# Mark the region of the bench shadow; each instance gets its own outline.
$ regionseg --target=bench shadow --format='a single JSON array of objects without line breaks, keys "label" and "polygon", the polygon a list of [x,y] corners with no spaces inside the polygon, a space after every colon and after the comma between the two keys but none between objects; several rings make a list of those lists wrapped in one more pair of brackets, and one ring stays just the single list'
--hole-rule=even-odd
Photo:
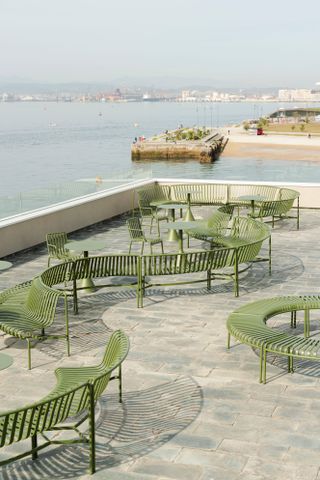
[{"label": "bench shadow", "polygon": [[[139,391],[125,392],[122,405],[118,403],[118,396],[114,394],[102,396],[99,402],[99,417],[96,424],[96,457],[97,471],[114,467],[141,457],[159,448],[186,428],[194,421],[201,411],[203,403],[203,395],[201,387],[190,377],[180,377],[175,380],[168,382]],[[70,479],[86,474],[88,470],[89,450],[87,446],[70,446],[64,445],[40,452],[38,460],[34,461],[29,459],[14,463],[2,468],[1,480],[16,480],[22,478],[33,480]],[[105,472],[107,478],[109,472]]]}]

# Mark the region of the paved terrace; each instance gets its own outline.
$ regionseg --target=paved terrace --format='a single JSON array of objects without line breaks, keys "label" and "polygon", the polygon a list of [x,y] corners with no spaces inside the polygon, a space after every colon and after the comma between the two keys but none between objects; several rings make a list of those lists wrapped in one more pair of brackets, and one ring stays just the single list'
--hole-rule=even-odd
[{"label": "paved terrace", "polygon": [[[278,223],[273,232],[273,274],[269,278],[266,263],[257,264],[241,277],[239,299],[233,298],[231,281],[215,281],[211,292],[206,292],[205,283],[181,287],[156,288],[147,290],[144,309],[137,309],[134,290],[112,288],[81,297],[79,317],[71,315],[71,357],[66,359],[64,342],[45,341],[33,350],[33,371],[26,370],[27,356],[25,343],[6,336],[0,337],[0,348],[14,357],[14,363],[9,369],[0,371],[0,406],[2,410],[37,400],[49,391],[55,382],[53,371],[59,365],[98,364],[111,330],[121,328],[127,332],[131,341],[131,350],[124,364],[124,403],[117,404],[117,385],[111,382],[97,409],[97,472],[94,479],[127,480],[180,479],[185,480],[253,480],[270,479],[313,480],[320,479],[320,365],[314,362],[296,362],[296,372],[292,376],[286,373],[287,359],[269,358],[267,386],[258,384],[259,361],[256,353],[247,346],[235,346],[227,353],[225,323],[230,311],[243,304],[263,297],[285,294],[319,294],[320,211],[307,210],[302,212],[301,230],[296,232],[294,219]],[[93,478],[86,473],[88,459],[86,446],[59,447],[40,452],[39,461],[24,460],[3,468],[0,474],[0,479],[51,479]],[[5,288],[31,278],[45,268],[47,259],[45,246],[11,256],[14,267],[0,274],[0,289]],[[127,251],[128,235],[123,216],[75,233],[69,237],[75,239],[92,238],[105,240],[105,252]],[[270,321],[277,328],[289,328],[288,315]],[[312,335],[317,333],[319,316],[316,311],[312,315]],[[298,320],[297,334],[303,333],[302,315]],[[209,213],[204,208],[195,212],[199,215]],[[17,452],[22,446],[16,443],[12,448]],[[165,248],[172,248],[172,244],[165,244]]]}]

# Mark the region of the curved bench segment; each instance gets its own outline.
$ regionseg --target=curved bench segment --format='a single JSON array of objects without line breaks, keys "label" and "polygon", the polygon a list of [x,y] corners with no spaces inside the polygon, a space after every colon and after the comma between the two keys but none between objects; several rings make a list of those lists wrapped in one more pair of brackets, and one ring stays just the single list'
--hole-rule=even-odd
[{"label": "curved bench segment", "polygon": [[[255,218],[271,218],[273,226],[275,219],[294,218],[297,220],[297,230],[300,223],[299,192],[289,188],[270,185],[258,185],[203,183],[195,184],[191,183],[183,184],[175,184],[169,185],[156,183],[141,188],[137,190],[138,199],[140,203],[151,208],[150,203],[154,209],[157,204],[159,205],[172,202],[187,203],[187,198],[190,193],[190,201],[191,205],[225,205],[232,204],[242,206],[250,206],[250,201],[238,199],[239,197],[246,196],[259,196],[263,197],[263,201],[256,201],[255,204],[257,208],[253,214]],[[297,207],[297,216],[288,215],[295,202]]]},{"label": "curved bench segment", "polygon": [[[98,366],[62,368],[55,369],[57,384],[49,394],[37,402],[22,408],[0,413],[0,448],[27,439],[31,439],[31,449],[15,456],[0,461],[0,467],[31,454],[33,460],[37,458],[39,451],[53,444],[60,444],[85,443],[89,444],[89,470],[91,474],[95,473],[95,404],[107,386],[109,381],[113,379],[119,379],[119,401],[122,402],[122,395],[121,366],[129,351],[129,339],[121,330],[117,330],[112,335],[107,345],[102,362]],[[64,440],[55,438],[50,439],[46,436],[47,432],[57,431],[72,430],[77,434],[77,438]],[[78,428],[85,420],[89,420],[89,426],[88,435],[79,432]],[[81,415],[80,420],[64,425],[60,425],[74,415]],[[37,437],[40,433],[43,437],[45,442],[38,446]],[[112,377],[112,372],[117,369],[119,373]]]},{"label": "curved bench segment", "polygon": [[[293,372],[293,358],[320,360],[320,340],[309,337],[310,331],[310,310],[316,309],[320,309],[320,296],[288,296],[286,297],[278,297],[256,301],[242,306],[230,314],[227,321],[227,329],[228,333],[227,342],[227,348],[230,349],[230,339],[233,337],[243,343],[260,350],[260,382],[266,383],[266,369],[267,353],[269,352],[280,355],[284,355],[288,357],[288,372]],[[285,313],[291,313],[291,327],[295,327],[296,323],[296,311],[304,311],[304,337],[294,335],[272,329],[267,324],[267,320],[277,315]]]}]

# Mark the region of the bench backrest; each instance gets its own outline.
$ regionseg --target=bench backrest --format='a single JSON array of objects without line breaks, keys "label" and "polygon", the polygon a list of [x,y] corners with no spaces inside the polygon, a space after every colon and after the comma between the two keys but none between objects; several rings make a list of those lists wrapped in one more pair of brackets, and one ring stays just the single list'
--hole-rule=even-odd
[{"label": "bench backrest", "polygon": [[165,202],[170,200],[170,186],[166,185],[160,185],[156,183],[155,184],[144,187],[137,190],[138,198],[139,203],[140,207],[149,207],[151,202]]},{"label": "bench backrest", "polygon": [[98,368],[101,374],[92,379],[92,381],[94,388],[94,397],[96,401],[99,398],[107,386],[110,379],[111,374],[116,368],[120,366],[127,356],[129,351],[129,346],[130,346],[128,337],[120,330],[116,330],[112,335],[109,341],[103,358],[101,363]]},{"label": "bench backrest", "polygon": [[69,279],[71,270],[73,264],[71,260],[67,262],[62,262],[55,265],[49,268],[42,272],[40,276],[43,283],[48,286],[52,286],[57,285],[64,282]]},{"label": "bench backrest", "polygon": [[207,227],[217,232],[218,235],[225,235],[227,231],[231,215],[220,211],[216,211],[208,218]]},{"label": "bench backrest", "polygon": [[54,319],[57,305],[60,298],[66,295],[62,292],[54,289],[44,284],[40,277],[35,277],[32,282],[26,301],[26,306],[29,312],[33,315],[35,319],[45,327],[51,325]]},{"label": "bench backrest", "polygon": [[233,220],[231,229],[230,236],[241,239],[247,243],[253,243],[257,241],[262,241],[270,237],[270,231],[269,227],[265,224],[253,219],[246,217],[234,217]]},{"label": "bench backrest", "polygon": [[228,203],[242,203],[247,204],[251,202],[245,201],[241,201],[240,197],[246,195],[261,195],[266,200],[272,200],[276,199],[278,194],[279,188],[274,186],[264,185],[248,185],[230,184],[228,190]]},{"label": "bench backrest", "polygon": [[138,255],[122,254],[112,254],[114,255],[97,256],[82,258],[75,260],[70,274],[70,280],[76,280],[88,278],[95,278],[113,276],[138,276],[140,271],[140,258]]},{"label": "bench backrest", "polygon": [[79,413],[88,408],[89,402],[89,396],[88,385],[86,384],[71,389],[63,394],[59,394],[49,399],[9,412],[0,414],[0,447],[2,447],[31,437],[37,433],[43,432],[64,421],[69,417]]},{"label": "bench backrest", "polygon": [[219,204],[227,202],[227,185],[223,184],[178,184],[171,186],[171,196],[174,201],[185,202],[187,201],[187,195],[190,194],[190,198],[191,204]]},{"label": "bench backrest", "polygon": [[185,273],[194,273],[194,272],[210,270],[211,266],[211,255],[209,251],[204,252],[190,252],[183,254],[158,254],[142,255],[142,270],[144,275],[167,275]]},{"label": "bench backrest", "polygon": [[[54,390],[42,400],[26,407],[7,412],[0,413],[0,448],[31,437],[37,433],[43,432],[49,430],[60,423],[65,421],[68,417],[72,417],[88,409],[91,401],[89,390],[89,384],[93,385],[93,400],[96,401],[101,395],[105,389],[109,381],[112,371],[119,366],[127,356],[129,349],[129,338],[120,330],[116,330],[112,335],[107,345],[105,353],[101,364],[97,367],[92,367],[92,377],[88,376],[87,382],[74,386],[77,381],[77,374],[78,372],[80,382],[82,372],[82,368],[70,368],[71,375],[70,378],[70,386],[68,386],[68,382],[64,381],[63,388],[59,382],[59,376],[61,371],[69,369],[58,368],[55,372],[58,380],[58,384]],[[82,367],[88,370],[89,367]]]}]

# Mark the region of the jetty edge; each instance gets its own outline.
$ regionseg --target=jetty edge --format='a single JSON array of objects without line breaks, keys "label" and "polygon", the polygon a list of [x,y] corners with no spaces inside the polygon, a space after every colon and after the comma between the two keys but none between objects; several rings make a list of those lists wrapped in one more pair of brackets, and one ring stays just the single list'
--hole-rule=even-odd
[{"label": "jetty edge", "polygon": [[214,161],[223,150],[229,139],[225,140],[223,135],[216,129],[203,127],[193,127],[191,128],[181,128],[163,133],[149,138],[141,137],[136,138],[131,147],[131,156],[133,161],[162,159],[164,160],[173,159],[194,158],[198,160],[202,163],[210,163]]}]

